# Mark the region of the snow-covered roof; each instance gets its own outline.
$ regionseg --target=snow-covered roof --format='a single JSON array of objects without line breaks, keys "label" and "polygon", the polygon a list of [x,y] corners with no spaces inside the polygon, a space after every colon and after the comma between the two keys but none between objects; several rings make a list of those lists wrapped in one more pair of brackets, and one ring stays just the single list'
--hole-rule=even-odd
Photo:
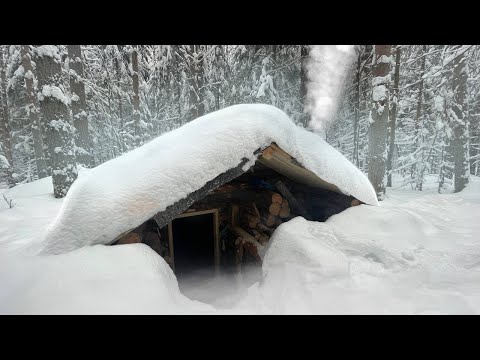
[{"label": "snow-covered roof", "polygon": [[229,107],[203,116],[177,129],[162,135],[140,147],[91,169],[83,170],[68,192],[58,216],[50,226],[46,234],[44,254],[64,253],[88,245],[110,243],[115,237],[141,224],[156,214],[179,202],[196,192],[218,176],[235,168],[245,171],[255,164],[259,150],[275,142],[279,147],[292,156],[303,166],[325,181],[335,185],[343,192],[350,195],[367,204],[378,205],[376,194],[367,177],[347,159],[319,136],[295,125],[285,113],[276,107],[262,104],[243,104]]}]

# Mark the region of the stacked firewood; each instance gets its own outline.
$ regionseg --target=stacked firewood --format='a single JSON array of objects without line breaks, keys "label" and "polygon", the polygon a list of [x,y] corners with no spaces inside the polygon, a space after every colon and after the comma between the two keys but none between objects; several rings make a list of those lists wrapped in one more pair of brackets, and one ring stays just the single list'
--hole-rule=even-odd
[{"label": "stacked firewood", "polygon": [[237,250],[237,258],[236,256],[237,269],[239,272],[244,254],[248,253],[260,263],[262,262],[259,254],[267,244],[276,228],[284,222],[294,217],[290,208],[289,201],[276,192],[272,191],[265,191],[258,195],[255,201],[241,207],[239,222],[237,226],[235,219],[233,229],[237,236],[235,243]]},{"label": "stacked firewood", "polygon": [[268,191],[259,199],[262,200],[257,207],[256,201],[245,209],[245,218],[243,222],[246,226],[246,231],[250,233],[253,237],[263,245],[267,243],[275,228],[291,217],[291,212],[288,200],[284,199],[278,192]]}]

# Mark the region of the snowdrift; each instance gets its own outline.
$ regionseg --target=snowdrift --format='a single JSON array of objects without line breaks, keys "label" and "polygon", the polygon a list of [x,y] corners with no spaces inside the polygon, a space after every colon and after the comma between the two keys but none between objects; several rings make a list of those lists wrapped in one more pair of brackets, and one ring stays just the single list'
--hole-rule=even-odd
[{"label": "snowdrift", "polygon": [[[314,222],[298,217],[278,227],[270,240],[262,265],[264,279],[250,288],[246,296],[235,305],[235,311],[251,311],[262,314],[478,314],[480,310],[480,243],[475,235],[479,233],[480,229],[477,219],[480,208],[480,194],[472,180],[472,186],[465,194],[431,195],[417,196],[415,200],[404,203],[386,203],[379,207],[365,206],[353,207],[331,217],[325,222]],[[464,196],[472,194],[466,201]]]},{"label": "snowdrift", "polygon": [[[53,198],[51,177],[3,191],[18,204],[12,209],[0,202],[0,314],[286,314],[480,314],[480,251],[478,215],[480,211],[480,178],[472,176],[468,188],[458,194],[437,194],[435,185],[421,195],[409,189],[390,191],[382,206],[355,206],[331,217],[325,222],[312,222],[299,217],[279,226],[269,243],[262,267],[262,280],[223,297],[224,292],[209,283],[204,289],[203,303],[189,299],[180,292],[176,278],[164,260],[145,244],[114,246],[95,245],[58,255],[36,256],[35,248],[43,243],[38,236],[59,211],[64,200]],[[222,284],[234,287],[234,279],[226,278]]]},{"label": "snowdrift", "polygon": [[272,106],[259,104],[233,106],[201,117],[175,130],[158,137],[143,146],[90,170],[82,171],[66,196],[59,214],[47,231],[43,254],[59,254],[89,245],[109,243],[118,235],[139,225],[157,213],[199,189],[220,174],[239,165],[245,158],[249,160],[243,167],[244,172],[255,163],[256,157],[254,152],[275,142],[284,150],[294,157],[305,167],[327,182],[334,184],[342,191],[353,196],[366,204],[378,205],[374,190],[367,177],[340,153],[324,141],[321,137],[295,125],[284,112]]},{"label": "snowdrift", "polygon": [[172,314],[211,313],[215,309],[209,305],[190,300],[181,294],[174,274],[166,262],[149,247],[143,244],[108,247],[100,245],[81,249],[65,254],[50,256],[20,256],[0,258],[1,263],[0,282],[2,289],[0,293],[0,314]]}]

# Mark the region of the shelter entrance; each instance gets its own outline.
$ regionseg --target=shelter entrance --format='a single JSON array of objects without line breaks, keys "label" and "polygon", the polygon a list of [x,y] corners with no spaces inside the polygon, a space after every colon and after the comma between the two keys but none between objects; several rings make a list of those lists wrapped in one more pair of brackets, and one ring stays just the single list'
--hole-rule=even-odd
[{"label": "shelter entrance", "polygon": [[173,269],[178,278],[198,271],[213,275],[218,272],[219,258],[218,219],[218,209],[213,210],[195,211],[181,214],[174,219],[169,225],[169,241],[171,252],[170,252],[173,264]]}]

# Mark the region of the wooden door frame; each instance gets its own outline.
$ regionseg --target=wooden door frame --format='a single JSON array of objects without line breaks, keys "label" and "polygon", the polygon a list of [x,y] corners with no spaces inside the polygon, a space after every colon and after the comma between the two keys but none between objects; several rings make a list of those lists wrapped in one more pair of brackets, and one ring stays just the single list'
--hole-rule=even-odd
[{"label": "wooden door frame", "polygon": [[214,208],[216,209],[203,210],[186,212],[178,215],[171,221],[168,224],[168,233],[169,249],[169,253],[172,263],[172,269],[175,273],[174,249],[173,238],[173,228],[172,223],[174,220],[187,217],[204,215],[209,214],[213,214],[213,226],[214,248],[214,262],[215,274],[218,275],[219,273],[220,259],[220,247],[219,224],[219,212],[218,208]]}]

